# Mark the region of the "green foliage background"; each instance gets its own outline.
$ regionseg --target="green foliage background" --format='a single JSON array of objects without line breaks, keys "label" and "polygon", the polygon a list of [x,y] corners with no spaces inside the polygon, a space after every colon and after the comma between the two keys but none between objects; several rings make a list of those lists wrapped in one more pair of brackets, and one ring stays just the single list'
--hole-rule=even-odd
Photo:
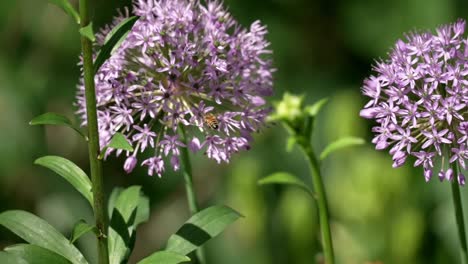
[{"label": "green foliage background", "polygon": [[[75,86],[80,72],[77,65],[80,48],[77,28],[67,16],[44,0],[0,1],[0,211],[11,209],[29,210],[44,218],[61,231],[69,234],[76,220],[84,217],[92,223],[91,210],[77,192],[62,179],[48,171],[32,164],[34,159],[47,154],[64,156],[87,169],[87,147],[76,134],[59,127],[28,127],[28,120],[42,112],[55,111],[73,118]],[[245,27],[257,19],[268,25],[276,67],[275,97],[279,99],[284,91],[306,94],[308,103],[329,96],[331,101],[319,118],[314,140],[318,150],[339,136],[348,135],[370,138],[370,123],[358,117],[358,113],[364,102],[360,92],[361,80],[369,74],[374,58],[385,57],[391,45],[406,32],[417,29],[427,29],[468,16],[468,5],[460,0],[405,0],[383,1],[353,0],[267,0],[263,1],[241,0],[224,0],[232,13]],[[332,229],[338,263],[371,263],[375,261],[386,263],[454,263],[458,257],[458,244],[448,184],[434,180],[426,184],[420,170],[412,168],[411,162],[399,169],[391,169],[391,157],[383,152],[378,152],[369,144],[364,147],[349,149],[331,156],[324,164],[325,183],[328,194],[332,219]],[[279,170],[295,173],[306,181],[310,181],[305,161],[299,151],[286,152],[286,134],[280,126],[274,125],[258,135],[251,151],[237,155],[229,164],[220,166],[200,155],[196,156],[194,163],[196,189],[203,206],[224,203],[236,209],[246,216],[221,236],[208,244],[210,263],[236,264],[241,259],[244,264],[312,263],[320,249],[316,209],[307,195],[299,190],[281,187],[260,187],[255,184],[258,179]],[[151,197],[152,219],[140,229],[133,260],[137,260],[162,247],[164,242],[188,217],[181,174],[168,173],[162,178],[148,177],[142,168],[127,176],[123,171],[121,158],[113,158],[105,163],[105,178],[107,193],[115,186],[143,185],[143,191]],[[94,23],[98,28],[111,20],[117,9],[130,5],[130,1],[95,0]],[[79,241],[79,246],[90,256],[96,255],[94,241],[90,236]],[[19,240],[5,229],[0,228],[0,249]],[[468,204],[466,189],[462,187],[462,199]]]}]

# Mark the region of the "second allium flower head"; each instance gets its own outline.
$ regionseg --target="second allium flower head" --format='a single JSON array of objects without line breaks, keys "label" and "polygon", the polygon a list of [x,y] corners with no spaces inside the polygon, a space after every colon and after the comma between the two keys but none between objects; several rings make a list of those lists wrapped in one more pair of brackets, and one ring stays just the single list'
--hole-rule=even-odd
[{"label": "second allium flower head", "polygon": [[[233,153],[249,148],[252,133],[262,127],[269,109],[265,107],[264,97],[272,95],[272,71],[269,44],[264,38],[268,30],[257,21],[253,23],[248,30],[242,28],[218,2],[208,1],[206,7],[197,1],[183,0],[134,0],[133,13],[140,17],[120,47],[99,70],[95,78],[98,109],[98,118],[101,148],[107,145],[115,132],[122,132],[134,146],[134,151],[128,154],[123,168],[130,173],[138,162],[137,153],[150,149],[153,155],[139,163],[147,166],[149,175],[161,175],[165,169],[165,162],[169,161],[175,171],[179,168],[180,148],[189,148],[195,152],[203,149],[208,157],[219,162],[228,162]],[[80,83],[77,97],[78,111],[86,126],[86,116],[84,88]],[[102,45],[112,26],[97,34],[98,44]],[[187,145],[183,143],[179,133],[182,127],[189,133]],[[115,18],[114,25],[121,21],[125,16]],[[106,156],[114,150],[109,149]]]},{"label": "second allium flower head", "polygon": [[[416,157],[415,166],[422,166],[424,170],[424,175],[427,181],[436,173],[441,181],[445,179],[451,181],[456,178],[459,184],[464,185],[466,181],[462,171],[466,170],[465,162],[468,157],[468,123],[466,119],[468,115],[467,109],[468,97],[468,39],[463,36],[465,29],[465,21],[459,19],[456,23],[439,27],[434,34],[427,32],[409,34],[406,41],[398,40],[388,60],[377,62],[374,68],[376,74],[371,76],[364,81],[363,93],[371,99],[360,113],[363,117],[376,120],[379,125],[374,127],[372,131],[377,134],[372,142],[376,144],[376,149],[384,149],[391,146],[389,153],[393,155],[394,167],[402,166],[409,155]],[[458,167],[459,171],[453,170]]]}]

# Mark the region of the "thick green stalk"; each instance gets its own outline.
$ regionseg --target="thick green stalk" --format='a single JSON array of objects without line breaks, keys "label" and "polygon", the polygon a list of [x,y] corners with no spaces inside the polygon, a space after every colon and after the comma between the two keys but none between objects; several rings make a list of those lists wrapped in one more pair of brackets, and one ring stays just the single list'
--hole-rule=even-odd
[{"label": "thick green stalk", "polygon": [[452,194],[454,206],[456,221],[458,229],[458,233],[460,245],[460,251],[461,261],[460,263],[464,264],[468,264],[468,256],[466,236],[465,230],[464,219],[463,209],[461,199],[459,184],[456,178],[458,173],[458,166],[455,161],[452,166],[453,172],[455,178],[452,183]]},{"label": "thick green stalk", "polygon": [[329,215],[326,194],[320,171],[320,168],[309,139],[303,139],[300,143],[301,148],[304,152],[307,158],[311,172],[311,175],[313,183],[317,201],[319,214],[321,232],[322,236],[322,242],[325,258],[325,264],[334,264],[334,254],[330,228]]},{"label": "thick green stalk", "polygon": [[[98,264],[109,264],[109,258],[107,240],[107,218],[104,200],[103,183],[103,177],[102,162],[98,158],[100,149],[98,129],[94,75],[92,48],[92,42],[87,38],[81,35],[81,42],[83,58],[83,64],[86,104],[88,131],[88,136],[89,140],[88,145],[90,164],[92,187],[94,202],[94,211],[96,226],[101,234],[98,237]],[[88,0],[79,0],[79,6],[82,28],[90,24]]]},{"label": "thick green stalk", "polygon": [[[199,210],[199,209],[193,184],[192,169],[188,148],[189,147],[184,147],[186,148],[181,148],[182,154],[181,152],[183,167],[183,173],[187,198],[188,206],[190,211],[192,215],[196,214]],[[205,256],[204,247],[199,247],[196,252],[197,260],[198,258],[198,263],[202,264],[206,263]],[[185,145],[188,146],[188,144],[185,131],[183,127],[179,126],[182,136],[182,140]]]}]

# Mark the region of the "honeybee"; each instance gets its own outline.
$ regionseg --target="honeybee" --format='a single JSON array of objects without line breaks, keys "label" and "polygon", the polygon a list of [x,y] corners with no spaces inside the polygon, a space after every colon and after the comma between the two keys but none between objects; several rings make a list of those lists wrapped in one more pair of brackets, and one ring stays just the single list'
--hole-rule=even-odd
[{"label": "honeybee", "polygon": [[217,118],[214,114],[210,113],[207,114],[203,116],[204,122],[206,125],[212,129],[217,130],[219,127],[218,119]]}]

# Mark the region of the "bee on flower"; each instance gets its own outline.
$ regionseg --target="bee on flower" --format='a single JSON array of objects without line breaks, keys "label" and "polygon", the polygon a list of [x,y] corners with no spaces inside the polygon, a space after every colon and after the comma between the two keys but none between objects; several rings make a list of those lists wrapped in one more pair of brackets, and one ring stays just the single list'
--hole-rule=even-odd
[{"label": "bee on flower", "polygon": [[[257,20],[247,29],[238,24],[218,1],[206,1],[206,5],[198,1],[184,0],[134,0],[133,14],[140,17],[126,38],[109,60],[104,63],[95,76],[100,144],[101,148],[107,145],[116,132],[123,133],[133,146],[134,152],[126,152],[127,158],[123,167],[128,174],[139,163],[148,168],[148,174],[162,176],[168,163],[175,170],[179,169],[180,148],[188,148],[194,152],[203,150],[208,157],[219,162],[228,162],[233,153],[250,148],[252,133],[261,129],[270,110],[265,104],[265,97],[272,95],[273,74],[270,45],[265,38],[268,30]],[[77,102],[78,112],[86,126],[86,113],[83,81],[78,86]],[[111,28],[130,15],[126,13],[116,17],[112,25],[101,30],[97,35],[97,46],[102,46]],[[151,157],[138,161],[140,152],[151,152]],[[182,128],[189,138],[185,141],[180,135]],[[116,151],[108,147],[106,156]]]}]

